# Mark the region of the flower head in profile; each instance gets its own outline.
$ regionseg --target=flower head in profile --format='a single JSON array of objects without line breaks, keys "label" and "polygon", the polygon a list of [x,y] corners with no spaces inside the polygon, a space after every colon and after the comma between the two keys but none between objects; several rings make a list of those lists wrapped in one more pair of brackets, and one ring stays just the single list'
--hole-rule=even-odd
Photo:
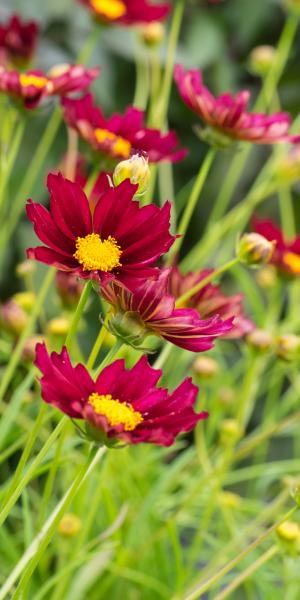
[{"label": "flower head in profile", "polygon": [[175,70],[175,79],[180,95],[187,106],[200,117],[209,128],[204,134],[208,139],[216,134],[216,138],[220,144],[226,146],[233,140],[247,141],[258,144],[273,144],[279,142],[299,142],[300,136],[289,136],[291,121],[289,114],[282,112],[269,115],[261,113],[251,113],[246,110],[250,95],[246,90],[239,92],[236,97],[227,92],[218,97],[214,97],[208,89],[203,84],[201,72],[194,70],[185,71],[181,65],[176,65]]},{"label": "flower head in profile", "polygon": [[159,130],[146,128],[144,121],[144,112],[134,107],[128,107],[124,115],[114,114],[107,120],[100,109],[95,105],[91,94],[87,94],[83,98],[77,99],[63,98],[64,117],[68,126],[76,130],[83,139],[97,152],[109,159],[116,161],[129,158],[133,154],[146,152],[150,162],[159,162],[163,160],[178,161],[186,157],[186,150],[178,148],[179,142],[176,134],[172,131],[163,135]]},{"label": "flower head in profile", "polygon": [[73,419],[84,420],[87,435],[100,443],[113,445],[121,441],[127,444],[146,442],[170,447],[179,433],[189,431],[194,428],[198,421],[207,417],[205,412],[195,413],[193,409],[197,396],[198,389],[190,379],[185,379],[179,387],[169,394],[167,390],[156,385],[163,372],[151,368],[144,355],[133,368],[127,370],[123,360],[117,360],[103,370],[94,382],[83,364],[72,365],[66,348],[59,354],[54,352],[49,356],[45,344],[38,344],[36,350],[36,365],[42,373],[41,384],[41,393],[44,401],[54,406]]},{"label": "flower head in profile", "polygon": [[270,263],[276,266],[280,272],[288,275],[294,277],[300,276],[300,236],[297,236],[293,239],[289,241],[285,239],[285,237],[281,229],[270,220],[261,220],[255,217],[252,222],[252,224],[254,231],[263,236],[268,240],[275,243],[274,249]]},{"label": "flower head in profile", "polygon": [[[218,314],[223,319],[227,320],[233,318],[233,327],[223,336],[229,339],[233,339],[242,337],[254,329],[254,323],[244,315],[243,302],[243,294],[237,294],[229,297],[223,293],[219,285],[209,283],[191,297],[187,302],[187,306],[196,310],[202,319],[209,319]],[[213,269],[208,269],[195,273],[191,272],[186,274],[182,274],[178,267],[173,267],[170,274],[169,283],[169,291],[175,298],[179,298],[205,278],[212,273]]]},{"label": "flower head in profile", "polygon": [[116,278],[130,286],[140,277],[144,278],[155,276],[158,270],[152,266],[172,245],[174,238],[169,232],[170,206],[168,202],[160,209],[153,204],[140,208],[138,201],[133,200],[137,187],[126,180],[116,187],[111,187],[107,176],[103,174],[97,202],[91,206],[81,186],[66,179],[60,174],[49,174],[47,183],[50,194],[50,211],[40,204],[33,203],[30,199],[27,205],[27,214],[34,227],[36,234],[45,245],[27,250],[28,257],[53,266],[60,270],[77,273],[81,278],[102,281]]},{"label": "flower head in profile", "polygon": [[110,322],[110,326],[112,333],[137,346],[144,340],[145,336],[150,334],[159,336],[168,341],[182,348],[195,352],[202,352],[212,348],[215,339],[231,331],[232,327],[232,319],[222,320],[217,314],[207,319],[201,320],[197,311],[191,308],[175,308],[175,298],[168,293],[169,281],[169,271],[165,269],[155,281],[144,281],[131,292],[123,286],[117,282],[111,282],[102,288],[102,296],[113,306],[115,313]]},{"label": "flower head in profile", "polygon": [[166,19],[170,11],[171,7],[169,3],[155,4],[146,0],[78,0],[89,9],[94,17],[99,21],[106,24],[115,24],[124,26],[128,26],[155,21],[160,21]]},{"label": "flower head in profile", "polygon": [[35,21],[23,22],[18,15],[12,15],[6,24],[0,24],[0,62],[5,66],[21,67],[29,63],[33,56],[36,48],[39,28],[37,23]]},{"label": "flower head in profile", "polygon": [[40,105],[43,100],[50,97],[55,96],[65,97],[71,94],[85,90],[99,74],[99,67],[88,69],[81,65],[60,65],[53,68],[48,74],[40,70],[33,70],[20,73],[14,70],[10,71],[0,66],[0,92],[4,93],[11,96],[17,101],[21,103],[26,109],[33,109]]}]

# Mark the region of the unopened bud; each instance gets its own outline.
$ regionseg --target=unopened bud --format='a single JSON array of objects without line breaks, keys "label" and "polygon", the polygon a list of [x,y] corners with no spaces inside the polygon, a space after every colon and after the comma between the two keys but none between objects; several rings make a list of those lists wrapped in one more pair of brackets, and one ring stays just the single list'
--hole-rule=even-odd
[{"label": "unopened bud", "polygon": [[287,361],[291,361],[296,359],[300,357],[300,337],[296,335],[292,334],[283,334],[277,338],[276,351],[277,356]]},{"label": "unopened bud", "polygon": [[16,269],[16,273],[18,277],[23,278],[25,278],[34,273],[36,269],[36,264],[31,260],[25,260],[17,265]]},{"label": "unopened bud", "polygon": [[263,352],[268,350],[272,347],[273,343],[273,336],[269,331],[261,329],[255,329],[246,336],[246,340],[249,345],[254,348],[258,350]]},{"label": "unopened bud", "polygon": [[222,505],[228,508],[234,509],[239,507],[241,503],[241,497],[238,495],[232,492],[228,491],[221,491],[219,495],[219,499]]},{"label": "unopened bud", "polygon": [[36,296],[33,292],[27,291],[24,292],[19,292],[15,294],[14,293],[13,299],[17,304],[27,312],[30,312],[33,308],[35,304],[36,300]]},{"label": "unopened bud", "polygon": [[249,58],[249,66],[251,71],[256,75],[263,77],[267,74],[274,63],[274,59],[276,59],[276,50],[273,46],[267,45],[258,46],[251,51]]},{"label": "unopened bud", "polygon": [[238,422],[234,419],[224,419],[221,423],[220,427],[221,439],[221,443],[226,445],[229,443],[235,443],[241,436],[243,432]]},{"label": "unopened bud", "polygon": [[84,283],[78,277],[75,273],[70,273],[61,271],[57,271],[55,280],[56,288],[57,292],[60,297],[63,304],[66,308],[73,308],[77,305],[81,295],[84,285]]},{"label": "unopened bud", "polygon": [[300,179],[300,145],[296,145],[284,155],[275,163],[274,168],[274,178],[280,183],[285,184],[289,184],[294,182]]},{"label": "unopened bud", "polygon": [[285,541],[292,542],[298,540],[298,539],[300,535],[300,528],[298,524],[294,521],[285,521],[276,528],[276,532],[279,537],[283,540]]},{"label": "unopened bud", "polygon": [[28,338],[27,339],[24,345],[22,352],[22,360],[26,362],[32,362],[35,360],[36,354],[36,344],[45,342],[45,338],[43,336],[39,335],[35,335]]},{"label": "unopened bud", "polygon": [[27,324],[28,320],[28,316],[24,309],[19,306],[13,299],[9,300],[0,307],[0,322],[3,328],[13,334],[18,335],[23,331]]},{"label": "unopened bud", "polygon": [[63,316],[59,316],[52,319],[48,322],[47,329],[48,334],[50,335],[59,337],[66,336],[69,331],[70,325],[70,320],[67,318]]},{"label": "unopened bud", "polygon": [[218,373],[219,369],[218,363],[213,359],[209,357],[202,356],[197,358],[193,363],[192,368],[194,374],[199,377],[205,379],[209,379],[213,377]]},{"label": "unopened bud", "polygon": [[148,333],[143,324],[139,319],[136,313],[132,312],[120,313],[113,315],[109,322],[108,327],[109,331],[115,336],[120,339],[125,343],[134,347],[139,347],[144,341],[147,334]]},{"label": "unopened bud", "polygon": [[148,187],[150,180],[151,174],[150,169],[148,163],[148,159],[143,156],[136,154],[129,159],[119,162],[115,168],[113,175],[113,180],[115,185],[118,185],[124,181],[124,180],[129,179],[132,184],[138,184],[138,189],[135,195],[143,195],[146,191]]},{"label": "unopened bud", "polygon": [[229,387],[224,387],[219,389],[218,394],[218,399],[219,403],[225,407],[230,406],[234,400],[235,396],[235,394],[233,389]]},{"label": "unopened bud", "polygon": [[161,44],[165,36],[165,29],[164,25],[160,22],[153,21],[153,22],[146,24],[140,28],[140,37],[144,44],[150,47],[155,47]]},{"label": "unopened bud", "polygon": [[248,234],[244,234],[240,239],[237,246],[237,255],[240,260],[245,263],[251,266],[258,266],[267,263],[271,259],[275,245],[274,241],[270,241],[261,235],[257,233],[250,233]]},{"label": "unopened bud", "polygon": [[82,523],[80,519],[75,515],[71,513],[66,513],[62,518],[60,522],[58,527],[58,531],[62,536],[67,537],[73,537],[77,535],[81,529],[82,525]]},{"label": "unopened bud", "polygon": [[266,265],[257,271],[256,276],[256,280],[259,286],[264,289],[272,289],[276,283],[277,279],[277,275],[276,268],[272,265]]}]

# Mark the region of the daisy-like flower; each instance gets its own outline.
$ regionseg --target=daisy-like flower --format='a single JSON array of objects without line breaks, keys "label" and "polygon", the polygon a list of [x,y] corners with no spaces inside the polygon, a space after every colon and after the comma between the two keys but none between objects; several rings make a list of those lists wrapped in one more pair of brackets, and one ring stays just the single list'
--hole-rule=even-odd
[{"label": "daisy-like flower", "polygon": [[79,134],[93,149],[106,157],[115,161],[128,158],[133,154],[140,152],[147,153],[150,162],[156,163],[165,160],[175,162],[183,159],[187,153],[185,149],[178,149],[179,142],[176,134],[172,131],[163,135],[159,130],[146,128],[144,121],[144,112],[133,107],[128,107],[124,115],[114,114],[109,119],[105,118],[100,108],[95,105],[91,94],[87,94],[81,99],[63,99],[62,104],[64,108],[64,117],[68,126],[76,130]]},{"label": "daisy-like flower", "polygon": [[300,276],[300,235],[289,241],[286,240],[281,229],[270,220],[261,220],[255,217],[252,222],[253,230],[257,233],[265,237],[267,240],[276,242],[270,262],[270,263],[277,267],[280,272],[295,277]]},{"label": "daisy-like flower", "polygon": [[117,282],[112,282],[102,288],[102,295],[114,308],[115,314],[110,321],[111,332],[137,347],[144,339],[147,334],[157,335],[182,348],[196,352],[201,352],[211,349],[215,339],[231,331],[232,327],[232,319],[223,320],[217,315],[205,320],[201,320],[197,311],[190,308],[175,308],[175,298],[168,293],[169,270],[164,270],[156,281],[144,281],[131,292]]},{"label": "daisy-like flower", "polygon": [[47,74],[39,70],[28,71],[23,73],[8,70],[0,66],[0,92],[7,94],[11,96],[22,103],[25,108],[30,109],[36,108],[45,98],[56,95],[62,97],[85,90],[99,74],[99,67],[88,69],[81,65],[59,65],[53,68]]},{"label": "daisy-like flower", "polygon": [[208,125],[208,131],[215,132],[220,142],[225,144],[233,140],[247,141],[258,144],[273,144],[279,142],[290,142],[295,143],[300,140],[300,136],[289,136],[289,129],[291,122],[290,116],[283,112],[268,115],[261,113],[251,113],[246,110],[250,95],[249,91],[240,91],[235,98],[228,92],[216,98],[211,93],[203,84],[201,72],[194,70],[185,71],[181,65],[176,65],[175,70],[175,79],[180,95],[187,106],[199,116],[202,121]]},{"label": "daisy-like flower", "polygon": [[[195,309],[202,319],[209,319],[218,314],[223,319],[233,319],[233,327],[223,336],[229,339],[237,339],[247,334],[255,328],[255,324],[244,315],[243,302],[243,295],[239,294],[228,296],[224,294],[219,286],[209,283],[195,294],[189,298],[186,304],[187,307]],[[172,268],[169,280],[169,291],[175,298],[179,298],[205,278],[212,273],[213,269],[207,269],[197,273],[190,272],[186,274],[182,274],[177,266]]]},{"label": "daisy-like flower", "polygon": [[5,24],[0,24],[0,61],[5,65],[12,65],[17,67],[26,65],[32,58],[36,48],[38,33],[38,26],[35,21],[23,22],[18,15],[12,15],[8,22]]},{"label": "daisy-like flower", "polygon": [[127,444],[146,442],[170,447],[179,433],[189,431],[194,428],[198,421],[207,418],[207,412],[195,413],[193,409],[197,396],[198,389],[190,379],[185,379],[175,391],[169,394],[167,390],[156,386],[163,372],[151,368],[144,355],[133,368],[127,371],[123,360],[118,360],[104,369],[94,382],[83,364],[72,366],[66,347],[58,355],[55,351],[49,356],[45,344],[38,344],[36,350],[36,365],[42,373],[41,384],[41,393],[44,401],[54,406],[73,419],[84,420],[87,435],[100,443],[113,445],[120,441]]},{"label": "daisy-like flower", "polygon": [[76,273],[82,278],[102,281],[116,278],[130,286],[140,277],[146,278],[157,275],[158,270],[152,266],[172,245],[174,238],[169,232],[170,222],[170,203],[166,203],[162,209],[152,204],[141,208],[138,202],[133,200],[137,187],[126,180],[116,187],[111,187],[107,176],[103,174],[97,202],[91,207],[81,186],[66,179],[61,175],[49,174],[47,183],[50,194],[50,213],[44,206],[29,201],[27,205],[27,214],[34,227],[36,234],[45,246],[27,249],[28,258],[33,258],[41,262],[55,266],[59,270]]},{"label": "daisy-like flower", "polygon": [[107,24],[116,24],[124,26],[128,26],[151,22],[165,20],[169,13],[171,8],[170,3],[154,4],[146,0],[79,0],[82,4],[88,8],[96,19],[101,22]]}]

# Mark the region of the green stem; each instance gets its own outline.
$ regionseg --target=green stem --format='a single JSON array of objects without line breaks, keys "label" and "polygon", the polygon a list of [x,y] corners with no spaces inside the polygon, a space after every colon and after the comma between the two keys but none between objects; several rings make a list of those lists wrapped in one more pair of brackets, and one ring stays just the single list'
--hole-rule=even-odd
[{"label": "green stem", "polygon": [[98,376],[98,375],[106,366],[110,364],[117,354],[122,347],[123,346],[123,342],[119,339],[117,339],[114,346],[113,346],[109,352],[103,360],[97,369],[95,375]]},{"label": "green stem", "polygon": [[76,63],[80,64],[86,64],[91,57],[95,49],[99,36],[100,26],[95,22],[89,36],[87,37],[86,41],[78,55]]},{"label": "green stem", "polygon": [[100,168],[99,164],[97,164],[92,171],[90,175],[84,188],[84,191],[87,197],[89,197],[100,173]]},{"label": "green stem", "polygon": [[66,347],[70,350],[72,346],[77,329],[80,319],[83,313],[92,289],[92,282],[90,279],[85,285],[82,292],[74,314],[72,320],[71,324],[70,329],[66,338],[65,343]]},{"label": "green stem", "polygon": [[296,236],[295,220],[293,206],[292,196],[289,188],[285,187],[281,187],[278,192],[279,196],[279,205],[281,220],[282,228],[285,236],[287,240],[291,239]]},{"label": "green stem", "polygon": [[94,366],[96,360],[101,349],[104,340],[107,333],[107,331],[106,327],[108,322],[111,315],[111,314],[112,313],[108,312],[105,318],[105,320],[102,326],[96,339],[88,359],[86,366],[88,370],[92,370]]},{"label": "green stem", "polygon": [[171,352],[174,346],[170,343],[166,343],[155,362],[154,361],[153,368],[156,369],[161,369],[170,355]]},{"label": "green stem", "polygon": [[173,260],[179,252],[183,242],[194,211],[205,182],[216,154],[216,150],[212,147],[208,152],[200,167],[198,175],[196,179],[181,219],[179,223],[178,230],[181,237],[177,238],[168,256],[167,264],[172,264]]},{"label": "green stem", "polygon": [[34,307],[26,325],[20,337],[4,373],[0,385],[0,400],[2,400],[13,376],[20,359],[25,344],[27,339],[32,332],[37,319],[43,307],[46,298],[55,275],[55,268],[50,268],[44,280],[38,295],[37,295]]},{"label": "green stem", "polygon": [[148,100],[149,92],[149,76],[148,65],[146,59],[142,57],[142,59],[139,55],[140,53],[138,48],[136,54],[136,81],[134,97],[132,105],[142,110],[146,110]]},{"label": "green stem", "polygon": [[240,258],[236,257],[222,266],[215,270],[211,272],[208,276],[204,278],[194,286],[186,292],[186,293],[179,297],[176,303],[176,307],[181,307],[185,305],[185,304],[193,295],[198,293],[199,291],[216,278],[217,278],[225,272],[229,270],[240,262]]},{"label": "green stem", "polygon": [[2,204],[4,204],[6,188],[18,153],[23,136],[26,122],[24,118],[21,117],[21,119],[18,124],[16,130],[13,135],[13,141],[10,148],[8,155],[6,164],[5,169],[1,171],[0,192],[0,207],[2,210]]}]

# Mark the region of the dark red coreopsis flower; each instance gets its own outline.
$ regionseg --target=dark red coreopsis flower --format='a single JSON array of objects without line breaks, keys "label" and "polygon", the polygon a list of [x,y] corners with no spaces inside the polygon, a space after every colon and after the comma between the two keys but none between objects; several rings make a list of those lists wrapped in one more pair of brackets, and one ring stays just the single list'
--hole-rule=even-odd
[{"label": "dark red coreopsis flower", "polygon": [[[215,315],[219,315],[223,319],[233,319],[233,325],[231,329],[224,337],[232,339],[241,337],[252,331],[255,327],[254,323],[244,315],[243,302],[243,295],[239,294],[228,296],[224,294],[218,285],[209,283],[196,293],[187,301],[186,306],[195,309],[203,320],[211,318]],[[179,298],[205,278],[212,273],[213,269],[207,269],[197,273],[190,272],[184,275],[180,271],[178,267],[173,267],[170,274],[169,281],[169,291],[175,298]]]},{"label": "dark red coreopsis flower", "polygon": [[154,4],[146,0],[78,0],[89,9],[96,19],[103,23],[110,24],[115,24],[128,26],[155,21],[161,21],[167,18],[171,8],[170,3]]},{"label": "dark red coreopsis flower", "polygon": [[27,214],[34,226],[36,234],[45,246],[27,249],[28,257],[53,266],[60,270],[77,273],[82,278],[104,281],[117,278],[130,287],[137,278],[156,276],[158,269],[152,266],[172,245],[174,238],[169,232],[170,220],[170,203],[166,203],[162,209],[152,204],[141,208],[138,201],[132,200],[138,187],[126,180],[116,187],[111,187],[107,175],[102,176],[101,192],[96,203],[91,207],[81,186],[66,179],[61,175],[49,174],[47,183],[50,194],[50,212],[44,206],[29,201],[27,205]]},{"label": "dark red coreopsis flower", "polygon": [[157,280],[144,281],[131,292],[117,282],[112,282],[108,284],[101,290],[104,297],[114,308],[115,314],[110,323],[113,331],[116,335],[126,333],[132,338],[133,345],[138,345],[147,334],[157,335],[182,348],[195,352],[201,352],[211,349],[215,339],[231,331],[232,327],[232,319],[223,320],[217,315],[207,319],[201,320],[197,311],[190,308],[175,308],[175,298],[168,293],[169,283],[169,270],[164,270]]},{"label": "dark red coreopsis flower", "polygon": [[292,120],[287,113],[282,112],[269,115],[261,113],[251,113],[246,110],[250,95],[248,90],[240,91],[236,97],[227,92],[216,98],[211,93],[203,84],[201,72],[194,70],[185,71],[181,65],[176,65],[175,70],[175,79],[180,95],[187,106],[193,111],[211,128],[228,139],[246,141],[258,144],[273,144],[279,142],[290,142],[295,143],[300,140],[300,136],[289,136],[289,130]]},{"label": "dark red coreopsis flower", "polygon": [[17,67],[23,66],[30,62],[34,54],[36,48],[39,28],[35,21],[23,22],[18,15],[12,15],[7,23],[3,24],[0,24],[0,62],[6,66],[11,65]]},{"label": "dark red coreopsis flower", "polygon": [[277,225],[270,220],[261,220],[255,217],[252,222],[253,230],[266,238],[267,240],[276,242],[270,262],[278,268],[280,272],[296,277],[300,276],[300,237],[299,235],[290,241],[286,240],[282,231]]},{"label": "dark red coreopsis flower", "polygon": [[134,107],[128,107],[124,115],[114,114],[109,119],[105,118],[100,108],[95,105],[91,94],[87,94],[81,99],[63,99],[62,104],[64,108],[64,117],[68,126],[75,129],[85,141],[91,145],[93,149],[108,158],[114,160],[127,159],[133,154],[141,152],[147,153],[150,162],[156,163],[165,160],[175,162],[183,159],[188,151],[184,149],[178,149],[179,142],[176,134],[172,131],[163,135],[159,130],[146,128],[144,121],[144,112]]},{"label": "dark red coreopsis flower", "polygon": [[185,379],[175,391],[169,394],[167,390],[156,386],[162,372],[151,368],[144,355],[133,368],[127,370],[123,360],[117,360],[103,370],[94,382],[83,364],[72,366],[66,347],[58,355],[55,351],[49,356],[45,344],[38,344],[36,350],[36,365],[42,373],[41,384],[41,393],[44,401],[54,406],[73,419],[84,420],[87,434],[92,438],[108,445],[120,441],[130,444],[145,442],[166,446],[171,445],[179,433],[189,431],[194,428],[198,421],[207,418],[207,412],[195,413],[193,409],[197,396],[198,390],[190,379]]},{"label": "dark red coreopsis flower", "polygon": [[0,92],[7,94],[23,104],[26,109],[35,109],[45,98],[55,96],[64,97],[85,90],[99,74],[99,67],[88,69],[81,65],[57,65],[47,74],[40,70],[28,71],[23,73],[8,70],[0,66]]}]

